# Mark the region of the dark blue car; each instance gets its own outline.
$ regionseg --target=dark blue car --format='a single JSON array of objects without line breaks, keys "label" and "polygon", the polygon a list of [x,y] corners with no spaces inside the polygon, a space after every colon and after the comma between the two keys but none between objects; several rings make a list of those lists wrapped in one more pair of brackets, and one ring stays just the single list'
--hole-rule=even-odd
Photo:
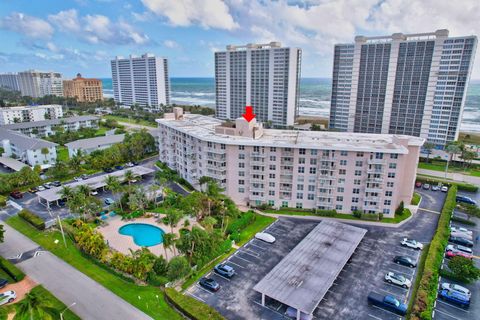
[{"label": "dark blue car", "polygon": [[201,286],[206,289],[214,292],[219,290],[220,289],[220,285],[213,279],[204,277],[200,279],[199,284]]},{"label": "dark blue car", "polygon": [[439,290],[439,298],[443,300],[462,307],[467,308],[469,307],[470,303],[470,299],[465,295],[455,291],[450,291],[446,289],[441,289],[443,290]]},{"label": "dark blue car", "polygon": [[475,201],[472,199],[466,196],[464,196],[458,195],[460,196],[456,196],[456,202],[460,202],[472,205],[476,205],[476,201]]}]

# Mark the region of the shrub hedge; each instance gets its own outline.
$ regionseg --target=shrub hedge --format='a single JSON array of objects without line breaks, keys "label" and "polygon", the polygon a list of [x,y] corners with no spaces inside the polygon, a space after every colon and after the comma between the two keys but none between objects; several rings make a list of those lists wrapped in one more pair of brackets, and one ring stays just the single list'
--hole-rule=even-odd
[{"label": "shrub hedge", "polygon": [[457,187],[454,185],[449,189],[438,223],[437,229],[428,250],[423,274],[421,274],[420,286],[415,297],[410,319],[415,320],[421,319],[426,320],[432,319],[432,312],[434,303],[436,299],[437,293],[439,274],[440,267],[442,263],[445,248],[447,244],[450,231],[449,226],[452,213],[456,205],[456,201]]},{"label": "shrub hedge", "polygon": [[25,209],[22,209],[22,210],[18,212],[18,216],[19,216],[28,222],[32,225],[37,229],[40,230],[44,230],[45,228],[45,221],[41,218],[35,214]]},{"label": "shrub hedge", "polygon": [[0,256],[0,268],[6,272],[9,276],[17,282],[23,280],[25,276],[25,274],[8,260]]},{"label": "shrub hedge", "polygon": [[451,221],[457,222],[468,225],[473,226],[477,225],[476,224],[476,223],[470,220],[465,219],[458,217],[453,216],[451,219]]},{"label": "shrub hedge", "polygon": [[0,195],[0,207],[2,207],[6,206],[7,197],[3,195]]},{"label": "shrub hedge", "polygon": [[195,320],[226,320],[223,316],[213,308],[187,295],[184,295],[171,288],[165,288],[165,296],[167,301],[183,314],[190,319]]}]

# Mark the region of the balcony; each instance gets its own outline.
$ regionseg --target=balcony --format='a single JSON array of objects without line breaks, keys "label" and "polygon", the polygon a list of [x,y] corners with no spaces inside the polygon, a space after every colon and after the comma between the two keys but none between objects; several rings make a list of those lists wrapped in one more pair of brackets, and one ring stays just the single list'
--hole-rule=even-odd
[{"label": "balcony", "polygon": [[384,174],[384,170],[383,169],[369,168],[368,170],[367,168],[367,173],[372,174]]},{"label": "balcony", "polygon": [[365,196],[364,200],[367,202],[380,202],[381,200],[382,199],[378,196]]},{"label": "balcony", "polygon": [[370,159],[368,160],[368,164],[378,164],[382,165],[386,163],[384,162],[387,160],[383,159],[377,159],[373,158],[375,159]]},{"label": "balcony", "polygon": [[383,188],[379,187],[366,187],[365,191],[368,192],[381,193],[383,190]]},{"label": "balcony", "polygon": [[319,158],[323,161],[335,161],[335,157],[333,156],[322,156]]},{"label": "balcony", "polygon": [[265,201],[266,197],[261,195],[252,195],[252,193],[249,197],[250,200],[253,201]]},{"label": "balcony", "polygon": [[380,206],[378,205],[365,205],[363,208],[363,209],[368,211],[370,210],[374,211],[378,211],[380,210]]},{"label": "balcony", "polygon": [[251,152],[250,155],[252,157],[257,157],[264,158],[266,157],[265,154],[257,152]]},{"label": "balcony", "polygon": [[250,165],[265,166],[265,162],[264,161],[252,160],[250,161]]},{"label": "balcony", "polygon": [[374,183],[381,183],[383,182],[383,178],[367,178],[367,182]]},{"label": "balcony", "polygon": [[226,150],[224,149],[218,149],[208,148],[206,151],[210,153],[218,154],[220,155],[224,155],[226,154]]},{"label": "balcony", "polygon": [[292,157],[294,156],[294,153],[292,152],[284,152],[281,154],[281,158]]},{"label": "balcony", "polygon": [[280,191],[283,192],[290,192],[292,191],[292,187],[291,186],[289,187],[280,187]]}]

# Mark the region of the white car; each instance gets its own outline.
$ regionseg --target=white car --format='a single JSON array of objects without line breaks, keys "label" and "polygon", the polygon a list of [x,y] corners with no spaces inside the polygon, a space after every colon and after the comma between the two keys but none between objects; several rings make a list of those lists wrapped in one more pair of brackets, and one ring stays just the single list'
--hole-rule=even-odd
[{"label": "white car", "polygon": [[93,196],[98,195],[98,191],[96,190],[94,190],[89,193]]},{"label": "white car", "polygon": [[462,286],[455,284],[446,283],[442,283],[441,287],[443,288],[441,289],[445,289],[449,291],[458,292],[466,296],[470,299],[471,298],[471,294],[470,290]]},{"label": "white car", "polygon": [[470,234],[462,232],[456,231],[452,231],[450,235],[450,236],[463,238],[466,239],[467,239],[471,241],[473,240],[473,236]]},{"label": "white car", "polygon": [[467,253],[471,255],[473,254],[473,253],[472,249],[461,245],[447,245],[446,249],[447,253],[449,251],[458,252],[462,252]]},{"label": "white car", "polygon": [[81,181],[84,180],[80,177],[74,177],[74,181],[78,181],[76,182]]},{"label": "white car", "polygon": [[431,190],[434,191],[439,191],[440,190],[440,186],[438,185],[432,185]]},{"label": "white car", "polygon": [[256,239],[269,243],[274,243],[276,241],[275,237],[270,234],[262,232],[258,233],[256,233],[255,236]]},{"label": "white car", "polygon": [[129,162],[124,165],[127,167],[132,167],[135,165],[131,162]]},{"label": "white car", "polygon": [[417,250],[422,250],[423,248],[423,244],[412,239],[404,238],[401,242],[401,244],[402,246],[411,248]]},{"label": "white car", "polygon": [[462,227],[457,227],[453,226],[450,228],[451,232],[460,232],[465,233],[469,235],[473,235],[473,231],[467,229]]},{"label": "white car", "polygon": [[410,288],[411,284],[411,281],[403,276],[399,274],[397,274],[393,272],[388,272],[385,276],[385,281],[391,284],[394,284],[400,286],[404,288]]},{"label": "white car", "polygon": [[38,191],[44,191],[47,189],[43,186],[41,185],[37,187]]},{"label": "white car", "polygon": [[446,186],[442,186],[441,189],[442,192],[448,192],[448,187]]},{"label": "white car", "polygon": [[15,291],[5,291],[7,292],[0,293],[0,305],[2,305],[13,302],[16,298],[16,294]]}]

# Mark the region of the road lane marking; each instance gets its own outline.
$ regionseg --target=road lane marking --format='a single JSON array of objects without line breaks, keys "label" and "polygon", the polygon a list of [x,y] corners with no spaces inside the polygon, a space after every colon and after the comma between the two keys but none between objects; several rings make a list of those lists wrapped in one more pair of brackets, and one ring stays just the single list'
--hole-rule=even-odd
[{"label": "road lane marking", "polygon": [[229,259],[228,260],[227,259],[228,263],[235,265],[243,269],[247,267],[243,266],[242,266],[234,262]]},{"label": "road lane marking", "polygon": [[438,312],[454,319],[462,320],[462,319],[455,317],[457,316],[451,315],[451,314],[441,310],[437,309],[435,309],[435,312]]}]

